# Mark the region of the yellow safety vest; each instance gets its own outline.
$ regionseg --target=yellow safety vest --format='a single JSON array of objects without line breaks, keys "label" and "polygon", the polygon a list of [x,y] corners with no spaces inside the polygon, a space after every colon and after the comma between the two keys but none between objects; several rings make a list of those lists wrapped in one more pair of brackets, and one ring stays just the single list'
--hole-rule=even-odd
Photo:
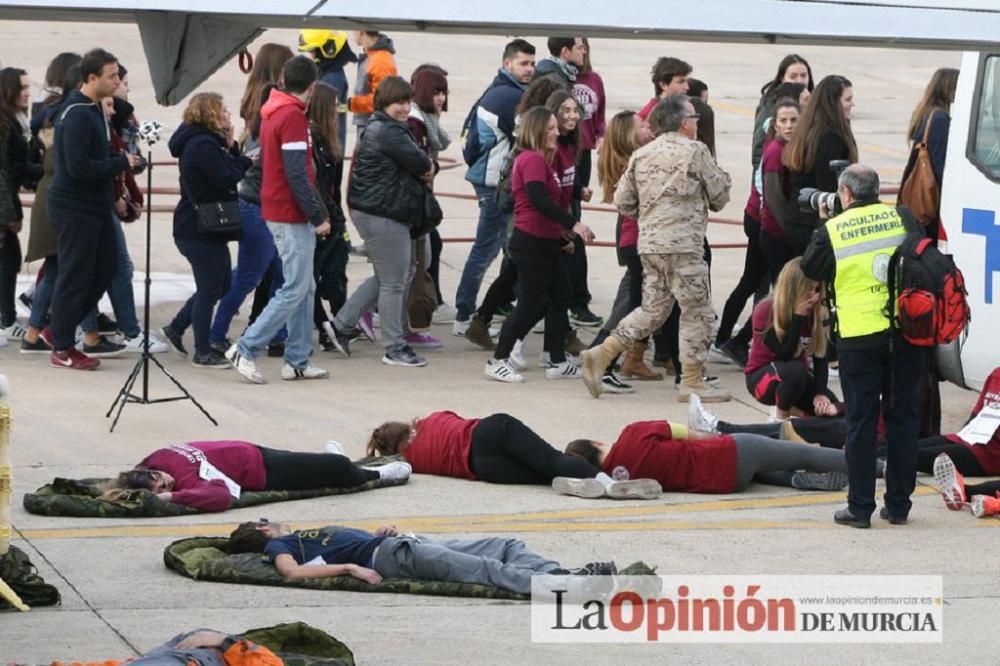
[{"label": "yellow safety vest", "polygon": [[887,277],[891,257],[897,246],[901,244],[907,233],[902,219],[895,208],[881,203],[875,203],[866,206],[851,208],[825,223],[836,258],[836,274],[834,282],[834,294],[840,334],[844,338],[853,338],[881,332],[889,329],[889,321],[885,311],[888,299]]}]

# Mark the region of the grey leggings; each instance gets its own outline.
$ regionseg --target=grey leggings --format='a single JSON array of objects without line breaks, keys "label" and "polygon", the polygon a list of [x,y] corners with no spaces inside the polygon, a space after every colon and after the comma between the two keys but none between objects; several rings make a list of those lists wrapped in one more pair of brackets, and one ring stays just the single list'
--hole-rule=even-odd
[{"label": "grey leggings", "polygon": [[815,447],[753,434],[735,434],[731,436],[736,444],[737,454],[737,492],[743,491],[754,481],[771,485],[791,487],[791,477],[795,471],[820,472],[847,472],[846,456],[840,450]]}]

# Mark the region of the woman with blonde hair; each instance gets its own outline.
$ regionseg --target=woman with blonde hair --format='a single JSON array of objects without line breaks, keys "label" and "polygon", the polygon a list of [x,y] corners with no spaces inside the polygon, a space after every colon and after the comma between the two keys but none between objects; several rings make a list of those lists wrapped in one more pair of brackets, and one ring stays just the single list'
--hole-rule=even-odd
[{"label": "woman with blonde hair", "polygon": [[[633,111],[625,110],[616,114],[608,124],[602,146],[598,151],[597,166],[598,181],[603,191],[603,203],[612,204],[618,182],[624,172],[633,152],[653,139],[649,124]],[[620,282],[610,316],[592,343],[592,347],[601,344],[624,317],[641,303],[642,267],[637,250],[638,224],[635,219],[619,214],[616,225],[616,250],[619,265],[625,267],[626,271]],[[662,380],[663,375],[647,367],[643,360],[646,347],[646,342],[636,345],[628,351],[620,369],[621,376],[638,380]],[[621,382],[609,369],[603,380],[605,391],[613,393],[631,393],[633,388]]]},{"label": "woman with blonde hair", "polygon": [[753,336],[745,372],[748,390],[762,404],[775,406],[775,419],[782,420],[790,418],[793,409],[819,416],[834,416],[843,412],[837,397],[827,388],[828,370],[826,357],[828,342],[826,326],[827,312],[822,303],[822,288],[818,282],[806,278],[801,269],[801,258],[795,258],[787,263],[780,273],[772,295],[758,303],[752,314]]},{"label": "woman with blonde hair", "polygon": [[231,277],[231,264],[228,242],[240,238],[239,232],[206,234],[199,229],[196,207],[202,203],[237,201],[237,185],[251,164],[251,160],[241,155],[238,145],[234,140],[231,117],[222,97],[215,93],[199,93],[192,97],[184,113],[184,119],[169,141],[170,154],[178,159],[182,195],[174,211],[173,234],[177,248],[191,265],[197,289],[163,331],[173,347],[186,355],[181,337],[189,326],[194,329],[195,351],[192,363],[197,368],[225,369],[231,366],[221,352],[211,346],[209,333],[215,305],[229,289]]}]

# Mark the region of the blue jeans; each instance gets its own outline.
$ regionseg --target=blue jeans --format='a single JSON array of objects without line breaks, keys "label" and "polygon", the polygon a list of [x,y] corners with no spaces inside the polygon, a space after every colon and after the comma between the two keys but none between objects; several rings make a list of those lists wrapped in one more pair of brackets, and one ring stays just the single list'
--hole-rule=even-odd
[{"label": "blue jeans", "polygon": [[875,510],[876,469],[876,438],[880,409],[884,418],[887,449],[885,506],[891,516],[905,518],[909,514],[917,469],[919,423],[917,391],[919,377],[925,366],[924,349],[908,344],[897,337],[891,354],[888,344],[857,350],[838,348],[840,379],[844,394],[847,432],[845,448],[849,479],[848,507],[853,515],[862,518],[869,517]]},{"label": "blue jeans", "polygon": [[280,263],[273,236],[261,216],[260,206],[240,199],[239,204],[240,208],[243,234],[238,246],[237,265],[233,274],[230,288],[219,303],[210,332],[210,339],[214,342],[221,342],[227,338],[231,322],[245,299],[257,286],[268,269],[274,264],[280,274]]},{"label": "blue jeans", "polygon": [[119,329],[126,337],[135,338],[140,334],[141,330],[137,315],[133,285],[134,266],[128,250],[123,228],[123,224],[116,216],[114,227],[118,258],[118,268],[108,289],[108,293]]},{"label": "blue jeans", "polygon": [[218,241],[181,239],[177,238],[175,244],[191,265],[196,287],[196,291],[181,308],[168,326],[175,332],[182,335],[190,325],[193,330],[195,343],[196,355],[204,355],[210,351],[209,330],[215,306],[229,288],[231,277],[231,260],[227,243]]},{"label": "blue jeans", "polygon": [[466,261],[456,294],[455,304],[457,311],[456,320],[467,321],[475,311],[478,292],[486,271],[499,253],[507,236],[508,217],[498,209],[495,200],[496,188],[474,185],[479,204],[479,217],[475,240]]},{"label": "blue jeans", "polygon": [[29,318],[29,326],[38,329],[45,329],[46,321],[50,307],[54,288],[58,274],[58,257],[54,255],[45,258],[43,278],[37,284],[32,300],[31,312]]},{"label": "blue jeans", "polygon": [[285,362],[296,368],[307,367],[312,349],[312,340],[315,288],[313,270],[316,236],[313,227],[307,223],[280,223],[268,222],[267,226],[273,236],[282,264],[284,283],[275,293],[261,314],[238,341],[239,352],[252,360],[272,339],[285,323],[289,329],[284,354]]}]

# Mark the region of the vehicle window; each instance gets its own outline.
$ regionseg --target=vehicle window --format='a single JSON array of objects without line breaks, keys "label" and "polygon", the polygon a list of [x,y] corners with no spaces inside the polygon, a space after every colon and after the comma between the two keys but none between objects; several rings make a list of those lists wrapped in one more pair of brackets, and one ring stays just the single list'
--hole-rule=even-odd
[{"label": "vehicle window", "polygon": [[973,119],[975,126],[971,158],[986,172],[996,180],[1000,180],[1000,55],[988,56],[984,64],[979,95],[977,116]]}]

